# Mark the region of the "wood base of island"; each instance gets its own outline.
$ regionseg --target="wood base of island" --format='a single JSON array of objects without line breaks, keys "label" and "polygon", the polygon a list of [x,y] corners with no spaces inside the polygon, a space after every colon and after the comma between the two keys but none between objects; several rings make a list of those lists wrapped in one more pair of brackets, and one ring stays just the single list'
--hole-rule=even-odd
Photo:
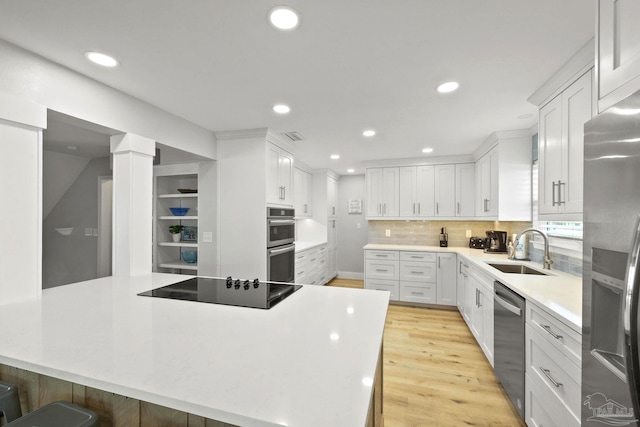
[{"label": "wood base of island", "polygon": [[95,411],[100,417],[100,427],[236,427],[232,425],[131,398],[104,391],[5,365],[0,365],[0,380],[18,386],[23,415],[54,401],[64,400]]}]

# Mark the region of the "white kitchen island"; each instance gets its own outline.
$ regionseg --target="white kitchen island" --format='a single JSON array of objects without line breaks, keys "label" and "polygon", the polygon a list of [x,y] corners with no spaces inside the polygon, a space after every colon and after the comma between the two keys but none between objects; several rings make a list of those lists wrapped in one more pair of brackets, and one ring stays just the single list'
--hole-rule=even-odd
[{"label": "white kitchen island", "polygon": [[0,364],[5,366],[0,375],[10,367],[207,418],[241,426],[365,426],[370,418],[373,390],[379,368],[383,333],[389,299],[389,293],[364,290],[305,286],[269,310],[136,296],[141,292],[184,280],[189,276],[154,273],[143,277],[110,277],[44,290],[40,297],[0,306]]}]

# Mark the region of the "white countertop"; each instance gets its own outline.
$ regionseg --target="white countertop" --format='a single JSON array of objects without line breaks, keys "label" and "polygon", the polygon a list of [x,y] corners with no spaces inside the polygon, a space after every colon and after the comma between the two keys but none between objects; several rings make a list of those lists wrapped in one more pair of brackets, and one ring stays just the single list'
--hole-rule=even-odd
[{"label": "white countertop", "polygon": [[306,250],[319,246],[324,245],[328,242],[324,241],[296,241],[295,244],[295,250],[296,252],[300,252]]},{"label": "white countertop", "polygon": [[269,310],[256,309],[137,296],[141,292],[183,280],[188,276],[155,273],[140,277],[110,277],[44,290],[41,297],[0,306],[0,363],[241,426],[365,426],[373,386],[365,379],[374,377],[381,344],[389,299],[388,292],[305,286]]},{"label": "white countertop", "polygon": [[469,260],[476,267],[512,289],[528,300],[555,315],[577,331],[581,333],[582,329],[582,278],[555,270],[546,271],[548,276],[503,273],[487,264],[487,262],[516,263],[524,264],[542,271],[542,266],[538,263],[509,260],[506,254],[492,253],[486,253],[482,250],[462,247],[452,247],[401,245],[375,244],[368,244],[363,249],[370,250],[428,251],[433,252],[443,251],[448,252],[454,252]]}]

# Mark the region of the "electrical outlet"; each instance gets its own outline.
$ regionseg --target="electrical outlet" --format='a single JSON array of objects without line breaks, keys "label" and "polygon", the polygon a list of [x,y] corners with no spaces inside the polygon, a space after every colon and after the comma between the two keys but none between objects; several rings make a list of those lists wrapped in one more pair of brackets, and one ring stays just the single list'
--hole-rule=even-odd
[{"label": "electrical outlet", "polygon": [[466,230],[466,237],[468,238],[472,237],[472,231],[470,230]]},{"label": "electrical outlet", "polygon": [[385,235],[386,237],[390,237],[391,235],[391,231],[390,229],[386,229],[385,231]]}]

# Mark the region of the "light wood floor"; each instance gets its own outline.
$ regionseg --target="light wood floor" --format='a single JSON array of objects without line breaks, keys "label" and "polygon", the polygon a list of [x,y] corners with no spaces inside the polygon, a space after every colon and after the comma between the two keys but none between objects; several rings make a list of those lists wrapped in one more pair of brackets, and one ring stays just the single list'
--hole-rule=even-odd
[{"label": "light wood floor", "polygon": [[[492,426],[525,427],[525,423],[519,418],[493,373],[492,369],[458,311],[394,305],[390,305],[385,326],[383,364],[383,414],[385,427]],[[334,279],[328,286],[363,288],[363,282],[358,280]]]}]

